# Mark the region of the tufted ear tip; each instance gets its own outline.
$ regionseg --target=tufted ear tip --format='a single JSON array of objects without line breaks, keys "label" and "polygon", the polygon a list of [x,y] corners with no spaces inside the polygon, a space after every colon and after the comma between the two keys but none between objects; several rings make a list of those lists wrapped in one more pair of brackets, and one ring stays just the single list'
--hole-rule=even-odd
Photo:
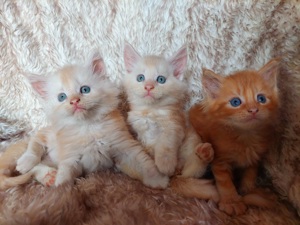
[{"label": "tufted ear tip", "polygon": [[92,69],[93,74],[104,74],[106,70],[105,67],[104,61],[99,51],[95,50],[94,51],[92,55],[90,65]]},{"label": "tufted ear tip", "polygon": [[133,48],[133,46],[126,41],[125,40],[124,49],[124,60],[125,66],[127,73],[131,73],[138,62],[141,58],[141,57],[137,51]]},{"label": "tufted ear tip", "polygon": [[26,75],[26,76],[34,90],[43,98],[45,99],[47,95],[47,91],[46,87],[47,83],[47,77],[39,75],[31,74]]},{"label": "tufted ear tip", "polygon": [[103,74],[105,71],[105,66],[104,62],[102,58],[98,59],[94,59],[92,63],[93,69],[93,73],[96,74]]},{"label": "tufted ear tip", "polygon": [[223,80],[223,77],[222,76],[217,74],[211,70],[204,68],[203,69],[202,80],[202,84],[207,92],[212,98],[216,98],[217,97],[220,90],[221,85]]},{"label": "tufted ear tip", "polygon": [[277,77],[279,73],[281,61],[281,58],[276,58],[272,59],[259,70],[258,72],[263,78],[269,84],[273,87],[277,87]]},{"label": "tufted ear tip", "polygon": [[173,67],[174,69],[174,75],[177,79],[182,80],[184,76],[185,68],[186,70],[187,60],[187,46],[185,45],[183,45],[171,58],[169,61]]}]

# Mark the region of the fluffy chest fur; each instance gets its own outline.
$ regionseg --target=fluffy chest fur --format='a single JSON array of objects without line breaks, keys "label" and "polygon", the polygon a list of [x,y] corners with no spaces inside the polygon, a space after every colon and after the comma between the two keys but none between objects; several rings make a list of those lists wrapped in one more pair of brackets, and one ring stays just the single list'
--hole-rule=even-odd
[{"label": "fluffy chest fur", "polygon": [[215,151],[215,161],[227,162],[228,163],[235,167],[247,167],[258,163],[262,156],[267,150],[268,137],[261,132],[256,132],[244,130],[245,131],[235,131],[229,128],[224,127],[223,129],[220,129],[223,126],[219,126],[218,130],[212,130],[207,134],[202,135],[209,139],[212,144]]},{"label": "fluffy chest fur", "polygon": [[150,148],[154,146],[158,141],[162,141],[161,138],[163,134],[167,133],[171,130],[177,131],[177,135],[174,137],[170,135],[169,138],[182,140],[184,137],[184,130],[185,126],[184,121],[184,115],[177,112],[175,113],[171,110],[162,109],[156,110],[152,110],[147,109],[141,110],[130,111],[128,114],[128,122],[133,128],[137,134],[138,138],[146,147]]},{"label": "fluffy chest fur", "polygon": [[58,163],[61,161],[76,155],[78,155],[78,158],[82,161],[83,166],[86,171],[94,171],[101,168],[110,168],[113,164],[112,160],[110,156],[110,141],[108,137],[107,129],[104,129],[107,127],[107,123],[112,121],[103,121],[93,124],[82,124],[82,126],[75,125],[61,128],[62,129],[56,130],[54,127],[52,130],[52,134],[49,134],[47,143],[48,147],[48,151],[50,156],[53,161]]}]

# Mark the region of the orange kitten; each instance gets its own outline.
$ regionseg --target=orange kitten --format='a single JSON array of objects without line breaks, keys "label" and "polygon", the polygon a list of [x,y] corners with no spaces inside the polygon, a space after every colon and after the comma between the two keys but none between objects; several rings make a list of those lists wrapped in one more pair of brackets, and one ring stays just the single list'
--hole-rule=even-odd
[{"label": "orange kitten", "polygon": [[257,177],[258,164],[268,149],[272,140],[274,132],[274,122],[277,118],[279,105],[277,85],[277,78],[279,67],[279,60],[272,60],[257,71],[244,71],[238,72],[226,77],[221,76],[209,70],[204,70],[202,80],[203,85],[207,94],[203,102],[193,107],[190,111],[190,121],[203,140],[212,144],[215,152],[215,156],[212,162],[212,168],[220,198],[219,205],[219,209],[231,215],[236,214],[243,214],[246,210],[246,205],[240,195],[239,195],[233,182],[233,170],[238,169],[243,169],[244,173],[238,190],[242,194],[247,194],[244,199],[247,202],[255,201],[250,193],[257,193],[255,182]]},{"label": "orange kitten", "polygon": [[57,186],[67,183],[72,183],[76,177],[80,176],[84,173],[90,173],[96,171],[110,168],[114,166],[121,171],[133,178],[141,180],[146,185],[155,188],[167,188],[169,178],[159,173],[153,161],[144,151],[142,147],[131,135],[128,130],[124,120],[117,108],[119,102],[118,98],[119,90],[106,77],[104,61],[97,53],[93,58],[87,66],[67,66],[55,73],[46,77],[38,76],[30,77],[30,82],[34,88],[44,99],[47,116],[51,125],[48,127],[39,131],[36,136],[32,137],[28,145],[26,152],[18,159],[16,169],[24,175],[36,167],[44,164],[57,167],[57,172],[54,185]]}]

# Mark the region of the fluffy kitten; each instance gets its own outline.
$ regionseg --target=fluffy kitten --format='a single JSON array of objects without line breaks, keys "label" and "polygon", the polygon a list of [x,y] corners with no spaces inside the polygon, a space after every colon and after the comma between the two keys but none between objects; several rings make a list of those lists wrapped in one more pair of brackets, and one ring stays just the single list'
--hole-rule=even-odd
[{"label": "fluffy kitten", "polygon": [[145,146],[147,153],[153,157],[160,172],[169,176],[174,174],[177,163],[177,156],[179,148],[183,141],[185,136],[185,116],[183,110],[183,101],[187,86],[182,82],[184,70],[187,58],[186,55],[186,48],[180,49],[178,53],[169,60],[158,56],[148,56],[142,57],[135,51],[131,45],[126,44],[124,51],[124,58],[126,70],[128,74],[124,77],[123,82],[128,98],[130,105],[130,110],[128,113],[128,122],[136,134],[139,141]]},{"label": "fluffy kitten", "polygon": [[[203,102],[193,107],[190,111],[190,121],[203,140],[212,144],[215,154],[212,164],[212,168],[220,198],[219,205],[219,209],[231,215],[236,214],[243,214],[246,210],[246,203],[252,203],[265,206],[268,201],[265,201],[257,195],[253,195],[250,193],[257,193],[261,194],[256,188],[255,184],[257,176],[258,165],[263,156],[267,151],[274,134],[274,125],[277,118],[279,105],[277,85],[277,78],[279,67],[279,60],[274,59],[257,71],[241,71],[226,77],[216,74],[209,70],[204,70],[202,80],[203,85],[207,94]],[[242,198],[237,191],[232,178],[234,169],[240,169],[244,170],[243,176],[240,183],[239,190],[241,194],[249,194]]]},{"label": "fluffy kitten", "polygon": [[[123,82],[129,101],[130,107],[128,114],[128,121],[133,130],[136,134],[138,140],[145,146],[147,153],[153,157],[160,172],[169,176],[173,176],[176,170],[180,175],[172,179],[171,188],[178,193],[184,196],[190,197],[194,194],[196,197],[204,199],[216,199],[217,192],[211,181],[193,179],[200,177],[205,173],[207,166],[213,157],[213,150],[210,144],[206,143],[202,143],[201,139],[192,126],[189,126],[184,108],[187,86],[183,79],[185,69],[187,60],[187,52],[186,47],[182,47],[177,53],[168,60],[162,57],[152,55],[143,57],[138,54],[130,44],[126,43],[124,51],[124,58],[127,75],[124,77]],[[202,191],[194,191],[195,183]]]},{"label": "fluffy kitten", "polygon": [[153,161],[144,151],[142,147],[130,134],[123,118],[117,108],[119,90],[106,78],[105,67],[103,59],[96,53],[87,66],[67,66],[55,73],[46,77],[38,76],[30,77],[30,81],[33,87],[44,99],[47,116],[51,125],[48,127],[39,131],[36,136],[32,137],[28,145],[26,152],[18,159],[16,168],[20,173],[25,174],[41,162],[51,166],[50,162],[57,167],[57,172],[55,180],[55,186],[74,182],[74,179],[84,173],[88,173],[113,167],[114,166],[121,171],[133,178],[141,180],[146,185],[155,188],[166,188],[168,184],[168,177],[161,174],[157,169]]}]

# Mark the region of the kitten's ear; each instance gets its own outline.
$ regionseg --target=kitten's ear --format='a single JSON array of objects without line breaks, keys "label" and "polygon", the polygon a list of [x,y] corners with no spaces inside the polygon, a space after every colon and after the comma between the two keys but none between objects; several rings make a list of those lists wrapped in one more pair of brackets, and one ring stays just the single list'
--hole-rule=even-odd
[{"label": "kitten's ear", "polygon": [[264,79],[272,88],[276,88],[277,86],[277,77],[279,73],[280,61],[280,59],[278,58],[271,60],[258,71],[258,72]]},{"label": "kitten's ear", "polygon": [[101,75],[105,74],[106,71],[104,61],[100,53],[95,51],[92,57],[91,64],[92,70],[94,75],[95,74]]},{"label": "kitten's ear", "polygon": [[184,45],[178,50],[176,54],[169,59],[169,61],[173,67],[174,69],[174,75],[177,79],[182,80],[184,76],[185,69],[187,64],[187,47]]},{"label": "kitten's ear", "polygon": [[218,97],[218,96],[222,82],[224,78],[221,76],[217,74],[212,71],[207,69],[203,69],[202,82],[202,84],[207,92],[210,96],[210,97],[214,98]]},{"label": "kitten's ear", "polygon": [[39,75],[38,75],[31,74],[26,76],[34,90],[44,99],[46,98],[47,94],[47,87],[46,89],[47,81],[47,77]]},{"label": "kitten's ear", "polygon": [[136,64],[141,58],[141,57],[133,47],[127,42],[125,42],[124,51],[124,60],[125,66],[127,73],[131,73],[132,72],[134,67]]}]

